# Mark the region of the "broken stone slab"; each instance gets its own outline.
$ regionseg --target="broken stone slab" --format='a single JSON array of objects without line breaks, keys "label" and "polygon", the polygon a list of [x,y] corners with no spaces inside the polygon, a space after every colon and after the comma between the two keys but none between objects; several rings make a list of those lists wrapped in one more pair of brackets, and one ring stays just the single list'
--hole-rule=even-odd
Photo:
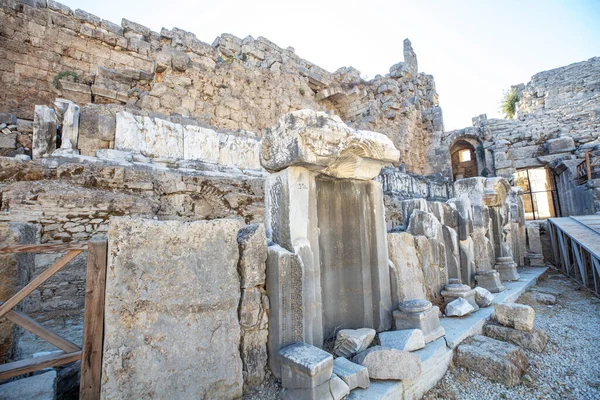
[{"label": "broken stone slab", "polygon": [[377,381],[372,381],[368,389],[356,389],[351,392],[347,400],[395,400],[402,399],[403,393],[403,386],[402,382],[394,380],[375,380]]},{"label": "broken stone slab", "polygon": [[462,317],[467,315],[475,311],[475,310],[471,304],[463,298],[457,298],[446,305],[445,312],[446,317]]},{"label": "broken stone slab", "polygon": [[421,298],[425,298],[426,294],[425,281],[423,270],[416,249],[415,237],[409,233],[405,232],[391,233],[387,234],[388,247],[390,278],[392,290],[392,298],[393,304],[398,304],[402,301]]},{"label": "broken stone slab", "polygon": [[383,166],[399,161],[399,152],[394,146],[392,141],[383,134],[367,131],[356,130],[345,125],[339,117],[311,110],[300,110],[282,115],[276,126],[268,130],[261,143],[260,160],[262,166],[270,172],[276,172],[291,166],[300,165],[317,172],[337,178],[369,180],[377,176]]},{"label": "broken stone slab", "polygon": [[49,107],[41,105],[36,105],[34,109],[33,137],[32,146],[32,155],[34,159],[40,158],[46,154],[50,154],[56,149],[57,121],[55,111]]},{"label": "broken stone slab", "polygon": [[409,380],[413,380],[419,377],[421,373],[421,361],[420,357],[409,352],[381,346],[375,346],[355,356],[352,361],[364,366],[368,369],[370,379],[376,379]]},{"label": "broken stone slab", "polygon": [[425,347],[425,339],[423,333],[420,329],[410,329],[406,330],[398,330],[379,333],[379,339],[381,346],[393,348],[403,351],[415,351]]},{"label": "broken stone slab", "polygon": [[336,356],[350,357],[367,349],[375,337],[376,331],[370,328],[355,329],[357,330],[347,329],[340,330],[337,335],[333,351]]},{"label": "broken stone slab", "polygon": [[344,357],[339,357],[334,360],[333,367],[333,374],[336,375],[348,385],[350,391],[356,388],[361,388],[365,389],[369,387],[370,383],[369,376],[367,368],[363,366],[350,361]]},{"label": "broken stone slab", "polygon": [[515,303],[501,303],[499,304],[494,304],[495,318],[501,324],[508,327],[512,327],[516,329],[531,332],[534,326],[535,310],[531,307],[527,305]]},{"label": "broken stone slab", "polygon": [[436,306],[432,306],[431,302],[423,299],[412,300],[401,302],[398,309],[393,314],[395,330],[420,329],[423,333],[426,344],[436,339],[445,335],[445,329],[440,325],[439,316],[439,308]]},{"label": "broken stone slab", "polygon": [[414,236],[419,236],[421,235],[431,239],[443,240],[443,235],[442,226],[435,216],[431,213],[414,209],[411,215],[407,230],[410,233]]},{"label": "broken stone slab", "polygon": [[341,400],[347,397],[350,392],[350,388],[340,377],[333,375],[328,381],[314,388],[292,389],[284,388],[281,395],[281,400]]},{"label": "broken stone slab", "polygon": [[448,283],[444,288],[441,294],[444,298],[445,303],[446,305],[460,298],[464,299],[471,305],[473,309],[472,311],[477,311],[479,307],[475,299],[475,292],[470,286],[459,283]]},{"label": "broken stone slab", "polygon": [[[57,117],[61,127],[61,140],[63,144],[66,143],[66,139],[68,139],[74,148],[77,148],[79,130],[80,108],[78,105],[69,100],[63,99],[56,99],[54,102],[54,106]],[[63,146],[61,143],[61,149]]]},{"label": "broken stone slab", "polygon": [[9,113],[0,113],[0,124],[12,125],[16,125],[17,123],[17,117]]},{"label": "broken stone slab", "polygon": [[548,335],[543,330],[535,329],[531,332],[527,332],[499,325],[491,324],[485,324],[483,332],[486,336],[499,340],[512,343],[525,349],[537,352],[542,352],[546,346],[549,339]]},{"label": "broken stone slab", "polygon": [[528,367],[529,362],[523,350],[515,345],[480,335],[476,335],[466,342],[458,346],[455,357],[455,364],[459,366],[472,370],[481,374],[493,381],[498,382],[510,387],[520,384],[522,375]]},{"label": "broken stone slab", "polygon": [[479,307],[486,307],[490,306],[493,302],[494,298],[494,296],[491,292],[484,288],[480,287],[477,287],[473,289],[475,292],[475,300],[477,303]]},{"label": "broken stone slab", "polygon": [[504,287],[501,282],[499,273],[494,270],[481,270],[475,275],[475,279],[478,285],[486,289],[492,293],[498,293],[504,291]]},{"label": "broken stone slab", "polygon": [[284,348],[279,351],[279,357],[281,364],[281,383],[284,388],[295,389],[307,389],[314,388],[330,380],[333,372],[333,356],[325,351],[311,345],[300,342]]},{"label": "broken stone slab", "polygon": [[541,293],[534,293],[533,296],[535,300],[539,303],[547,305],[555,305],[557,302],[556,296],[552,295],[553,294]]},{"label": "broken stone slab", "polygon": [[240,251],[240,259],[238,269],[241,279],[241,288],[249,288],[265,284],[266,274],[267,246],[265,227],[263,223],[248,225],[239,231],[237,239]]},{"label": "broken stone slab", "polygon": [[133,152],[124,151],[109,149],[98,149],[95,153],[96,157],[101,159],[112,160],[120,162],[133,162]]},{"label": "broken stone slab", "polygon": [[55,400],[56,396],[57,372],[52,370],[41,374],[13,381],[0,385],[0,398],[4,400],[22,400],[26,399],[45,400]]}]

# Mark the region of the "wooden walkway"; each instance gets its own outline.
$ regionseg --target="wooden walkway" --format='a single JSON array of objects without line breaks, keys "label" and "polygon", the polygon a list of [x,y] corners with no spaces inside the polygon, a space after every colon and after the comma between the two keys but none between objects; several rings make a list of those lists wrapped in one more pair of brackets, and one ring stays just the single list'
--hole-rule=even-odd
[{"label": "wooden walkway", "polygon": [[567,275],[572,277],[585,286],[591,289],[600,297],[600,215],[583,216],[556,218],[549,219],[549,232],[553,248],[554,258],[563,272]]}]

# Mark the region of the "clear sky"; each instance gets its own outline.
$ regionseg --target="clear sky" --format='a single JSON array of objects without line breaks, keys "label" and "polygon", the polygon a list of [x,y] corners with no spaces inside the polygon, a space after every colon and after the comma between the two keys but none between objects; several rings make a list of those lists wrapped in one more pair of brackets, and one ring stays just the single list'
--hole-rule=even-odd
[{"label": "clear sky", "polygon": [[187,0],[62,0],[73,9],[79,8],[118,24],[123,17],[142,24],[158,32],[163,27],[170,28],[177,27],[195,33],[199,39],[210,44],[220,33],[230,33],[242,38],[263,36],[284,48],[292,45],[298,55],[332,72],[343,66],[353,66],[370,78],[388,72],[389,67],[403,58],[402,43],[404,38],[409,38],[418,57],[420,71],[434,75],[447,130],[471,126],[471,117],[484,113],[490,117],[500,117],[499,104],[503,93],[510,85],[527,82],[533,74],[600,55],[600,0],[456,0],[436,1],[416,0],[326,1],[304,0],[300,1],[224,0],[197,1]]}]

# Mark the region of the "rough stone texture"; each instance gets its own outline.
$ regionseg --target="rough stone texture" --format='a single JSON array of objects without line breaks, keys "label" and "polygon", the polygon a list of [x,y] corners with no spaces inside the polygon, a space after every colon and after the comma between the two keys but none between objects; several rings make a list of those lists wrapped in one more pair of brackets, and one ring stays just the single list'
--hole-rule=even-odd
[{"label": "rough stone texture", "polygon": [[535,312],[533,308],[527,305],[514,303],[502,303],[498,304],[494,304],[495,317],[498,322],[507,327],[512,327],[516,329],[530,332],[533,330],[534,324]]},{"label": "rough stone texture", "polygon": [[358,364],[354,363],[343,357],[338,357],[334,360],[333,373],[336,375],[346,383],[351,391],[356,388],[361,388],[365,389],[369,387],[370,383],[369,376],[367,368]]},{"label": "rough stone texture", "polygon": [[236,220],[201,221],[197,222],[157,221],[114,217],[110,222],[106,300],[104,349],[102,381],[102,398],[180,397],[178,396],[236,398],[242,395],[242,363],[239,352],[240,332],[238,318],[239,290],[237,233],[239,226]]},{"label": "rough stone texture", "polygon": [[[19,254],[0,254],[0,298],[5,301],[14,295],[24,286],[28,283],[32,276],[35,260],[35,253],[23,253]],[[0,222],[0,248],[5,246],[36,243],[37,235],[37,231],[35,226],[27,223],[12,223]],[[2,363],[7,362],[15,358],[19,336],[18,337],[16,325],[5,318],[0,319],[0,360]],[[21,309],[22,305],[17,305],[17,310]]]},{"label": "rough stone texture", "polygon": [[528,367],[528,360],[524,352],[517,346],[476,334],[471,340],[462,344],[457,348],[455,358],[455,363],[459,366],[473,370],[483,375],[496,382],[500,382],[509,387],[520,384],[522,375]]},{"label": "rough stone texture", "polygon": [[252,224],[239,231],[237,239],[240,250],[240,254],[239,271],[241,279],[241,288],[250,288],[265,284],[265,266],[267,255],[267,249],[266,234],[264,224]]},{"label": "rough stone texture", "polygon": [[55,400],[56,396],[56,379],[57,373],[53,370],[39,374],[0,385],[0,397],[4,400],[21,400],[25,399],[46,400]]},{"label": "rough stone texture", "polygon": [[461,317],[469,314],[475,311],[473,307],[468,301],[463,298],[459,297],[446,305],[445,312],[446,316],[451,317]]},{"label": "rough stone texture", "polygon": [[413,380],[419,377],[421,373],[421,359],[417,356],[406,351],[402,351],[388,347],[374,346],[354,357],[352,361],[368,368],[369,378],[376,379]]},{"label": "rough stone texture", "polygon": [[[415,301],[400,303],[400,309],[393,312],[395,330],[418,329],[422,331],[425,339],[425,343],[428,343],[436,339],[445,335],[445,331],[443,327],[440,326],[439,315],[440,311],[437,306],[431,306],[431,303],[425,300],[428,304],[418,308],[417,310],[403,309],[403,307],[408,303],[414,303]],[[423,303],[423,301],[419,301],[419,303]]]},{"label": "rough stone texture", "polygon": [[486,324],[484,327],[483,333],[487,336],[496,339],[512,343],[525,349],[537,352],[541,352],[544,350],[549,339],[548,335],[543,330],[535,329],[531,332],[527,332],[499,325]]},{"label": "rough stone texture", "polygon": [[393,400],[402,398],[403,394],[403,386],[400,381],[390,380],[377,380],[372,382],[368,389],[356,389],[351,392],[347,400],[370,400],[374,399],[383,400]]},{"label": "rough stone texture", "polygon": [[314,388],[296,389],[284,389],[281,395],[281,399],[286,400],[341,400],[347,397],[350,392],[349,386],[340,378],[334,375],[331,379],[320,385]]},{"label": "rough stone texture", "polygon": [[480,287],[476,287],[475,289],[474,287],[475,295],[475,302],[476,300],[478,306],[481,307],[487,307],[491,305],[493,301],[494,297],[494,295],[486,289]]},{"label": "rough stone texture", "polygon": [[51,154],[56,148],[56,139],[57,121],[55,111],[46,106],[37,106],[36,104],[34,115],[33,135],[32,152],[33,158],[40,158],[45,154]]},{"label": "rough stone texture", "polygon": [[281,349],[278,354],[281,361],[281,383],[284,388],[293,389],[302,389],[315,388],[331,379],[333,370],[333,356],[325,351],[313,346],[300,342]]},{"label": "rough stone texture", "polygon": [[388,252],[390,260],[390,277],[392,288],[392,303],[395,305],[402,301],[418,299],[422,299],[426,297],[425,280],[422,269],[418,258],[415,246],[415,237],[408,233],[403,232],[401,233],[390,233],[387,235],[388,245]]},{"label": "rough stone texture", "polygon": [[329,115],[325,113],[308,110],[301,110],[281,116],[277,125],[267,132],[262,141],[260,157],[262,166],[272,172],[279,171],[290,166],[300,165],[316,172],[338,178],[369,180],[377,176],[384,165],[399,161],[399,153],[394,146],[391,140],[384,135],[375,132],[355,130],[345,125],[339,117]]},{"label": "rough stone texture", "polygon": [[336,356],[351,357],[367,349],[375,337],[376,333],[374,329],[367,328],[355,329],[357,330],[347,329],[342,329],[337,334],[333,352]]},{"label": "rough stone texture", "polygon": [[425,347],[425,339],[422,331],[418,329],[412,329],[408,330],[399,330],[383,332],[378,335],[381,346],[393,348],[404,351],[413,351],[421,349]]},{"label": "rough stone texture", "polygon": [[71,101],[62,99],[56,99],[54,103],[57,118],[61,127],[61,142],[62,140],[61,148],[68,148],[69,144],[73,148],[77,148],[79,131],[80,107]]}]

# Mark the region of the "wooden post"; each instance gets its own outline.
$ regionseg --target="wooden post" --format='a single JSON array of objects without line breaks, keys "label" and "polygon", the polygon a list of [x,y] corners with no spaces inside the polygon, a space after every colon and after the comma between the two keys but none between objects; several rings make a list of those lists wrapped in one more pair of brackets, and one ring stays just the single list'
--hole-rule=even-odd
[{"label": "wooden post", "polygon": [[592,172],[590,158],[590,153],[588,150],[586,153],[586,158],[587,176],[587,182],[591,182],[592,180]]},{"label": "wooden post", "polygon": [[83,341],[81,364],[80,400],[96,400],[100,398],[101,375],[103,344],[104,308],[107,260],[107,240],[92,239],[88,245],[88,251],[85,300]]}]

